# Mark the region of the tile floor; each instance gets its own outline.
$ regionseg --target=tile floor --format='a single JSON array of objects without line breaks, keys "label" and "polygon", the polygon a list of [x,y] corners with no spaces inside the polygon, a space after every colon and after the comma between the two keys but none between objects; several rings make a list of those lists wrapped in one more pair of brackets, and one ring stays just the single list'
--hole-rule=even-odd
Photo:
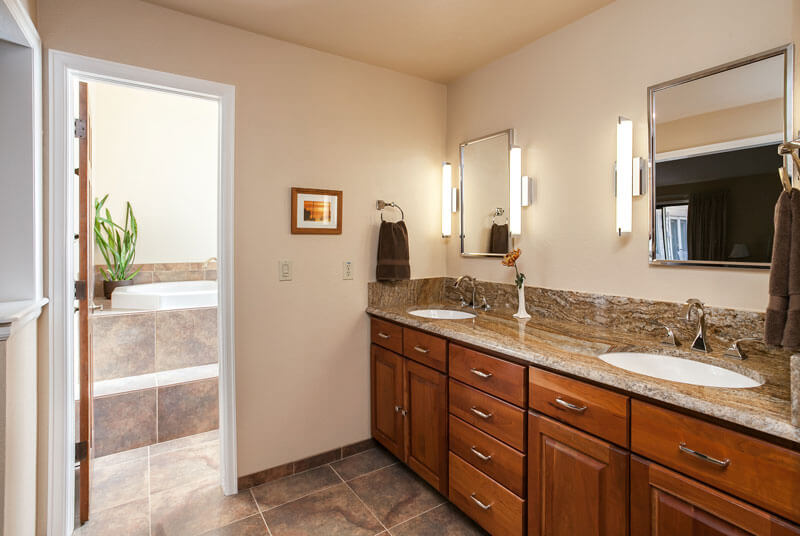
[{"label": "tile floor", "polygon": [[429,486],[383,449],[376,448],[298,474],[257,486],[230,497],[223,496],[218,485],[219,456],[217,430],[99,458],[94,463],[90,521],[75,532],[76,536],[339,536],[474,536],[486,534]]}]

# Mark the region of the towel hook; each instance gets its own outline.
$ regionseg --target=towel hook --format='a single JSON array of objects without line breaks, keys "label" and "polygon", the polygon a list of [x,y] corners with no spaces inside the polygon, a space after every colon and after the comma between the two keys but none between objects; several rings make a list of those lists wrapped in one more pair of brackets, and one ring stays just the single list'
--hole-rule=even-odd
[{"label": "towel hook", "polygon": [[[783,143],[778,146],[778,154],[782,156],[790,154],[796,168],[796,169],[800,170],[800,157],[798,157],[798,150],[800,150],[800,140],[795,140]],[[788,193],[791,193],[793,187],[785,166],[782,166],[779,170],[779,177],[784,190]]]},{"label": "towel hook", "polygon": [[395,208],[400,211],[401,217],[400,221],[404,221],[404,212],[400,206],[393,202],[386,202],[382,200],[378,200],[376,203],[376,209],[381,212],[381,221],[385,221],[383,215],[383,211],[386,207],[390,207]]}]

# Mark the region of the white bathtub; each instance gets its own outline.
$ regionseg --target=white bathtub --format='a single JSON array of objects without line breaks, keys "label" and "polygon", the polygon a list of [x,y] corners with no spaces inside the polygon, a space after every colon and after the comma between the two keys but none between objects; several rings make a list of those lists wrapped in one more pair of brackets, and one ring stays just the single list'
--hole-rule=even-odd
[{"label": "white bathtub", "polygon": [[135,285],[116,288],[112,295],[112,309],[166,310],[217,306],[218,300],[217,281],[178,281]]}]

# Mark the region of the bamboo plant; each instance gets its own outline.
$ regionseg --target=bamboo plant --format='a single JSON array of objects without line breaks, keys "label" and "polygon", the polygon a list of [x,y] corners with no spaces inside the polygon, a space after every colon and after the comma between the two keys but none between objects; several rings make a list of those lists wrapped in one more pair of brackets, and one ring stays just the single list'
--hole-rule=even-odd
[{"label": "bamboo plant", "polygon": [[106,281],[119,281],[130,280],[138,273],[139,269],[128,273],[134,261],[136,245],[138,236],[138,225],[131,206],[130,202],[126,202],[126,210],[124,227],[114,222],[110,211],[104,206],[110,194],[106,194],[101,200],[95,199],[95,209],[94,232],[97,245],[106,263],[107,269],[101,269],[102,275]]}]

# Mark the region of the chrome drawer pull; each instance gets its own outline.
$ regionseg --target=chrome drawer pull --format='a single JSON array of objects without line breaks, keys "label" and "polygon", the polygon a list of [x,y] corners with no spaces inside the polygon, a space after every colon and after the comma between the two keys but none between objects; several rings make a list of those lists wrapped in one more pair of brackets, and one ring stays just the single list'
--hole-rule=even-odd
[{"label": "chrome drawer pull", "polygon": [[470,369],[473,374],[481,378],[486,379],[490,378],[494,375],[493,374],[477,369],[474,368]]},{"label": "chrome drawer pull", "polygon": [[430,350],[429,349],[418,346],[414,346],[413,349],[418,352],[425,354],[429,353]]},{"label": "chrome drawer pull", "polygon": [[474,406],[473,406],[469,409],[471,409],[472,413],[484,419],[488,419],[492,417],[494,415],[491,413],[487,413],[481,410]]},{"label": "chrome drawer pull", "polygon": [[390,337],[391,336],[387,334],[382,332],[379,332],[377,333],[378,337],[385,339],[389,339]]},{"label": "chrome drawer pull", "polygon": [[482,502],[478,499],[476,497],[476,493],[471,493],[470,497],[474,503],[484,510],[489,510],[492,506],[492,504],[487,505]]},{"label": "chrome drawer pull", "polygon": [[472,446],[470,449],[472,453],[476,455],[479,458],[484,461],[489,461],[492,459],[492,455],[486,455],[477,450],[475,446]]},{"label": "chrome drawer pull", "polygon": [[570,403],[566,401],[559,397],[558,396],[555,400],[559,405],[569,410],[573,411],[577,413],[583,413],[587,408],[587,406],[578,406]]},{"label": "chrome drawer pull", "polygon": [[691,455],[701,460],[712,464],[722,468],[727,468],[731,463],[729,459],[720,460],[693,450],[687,447],[685,443],[679,443],[679,450],[684,453]]}]

